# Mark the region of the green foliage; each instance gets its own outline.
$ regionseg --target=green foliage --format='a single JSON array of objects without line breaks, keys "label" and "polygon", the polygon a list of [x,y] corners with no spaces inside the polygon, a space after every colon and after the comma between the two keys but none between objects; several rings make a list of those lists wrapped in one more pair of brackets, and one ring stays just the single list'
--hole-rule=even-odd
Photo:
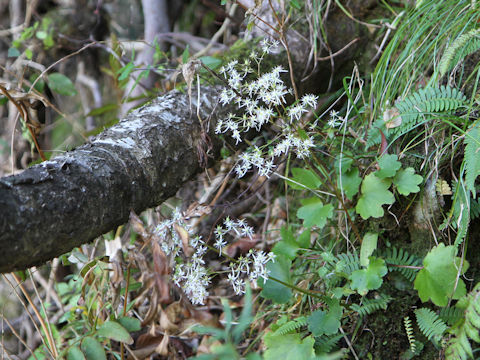
[{"label": "green foliage", "polygon": [[479,119],[471,125],[465,135],[465,150],[464,154],[465,178],[465,185],[467,190],[470,191],[474,199],[476,196],[475,181],[480,173],[480,124]]},{"label": "green foliage", "polygon": [[443,320],[434,312],[430,309],[426,308],[422,308],[415,310],[416,320],[417,318],[417,323],[422,333],[426,336],[427,340],[431,340],[432,338],[436,341],[440,341],[447,328],[447,327]]},{"label": "green foliage", "polygon": [[219,346],[212,347],[212,353],[198,356],[192,359],[201,360],[199,359],[209,360],[227,360],[240,358],[235,346],[241,341],[244,333],[250,326],[253,319],[252,312],[252,295],[251,288],[247,286],[245,295],[243,308],[237,322],[234,323],[232,311],[226,299],[222,299],[222,303],[224,311],[226,324],[224,329],[219,329],[215,327],[203,326],[195,326],[193,330],[198,333],[203,334],[212,334],[215,339],[224,342]]},{"label": "green foliage", "polygon": [[52,73],[47,76],[47,82],[51,90],[61,95],[72,96],[76,95],[77,93],[76,89],[75,89],[74,85],[70,79],[64,75],[60,73]]},{"label": "green foliage", "polygon": [[104,348],[100,342],[94,338],[87,336],[82,340],[81,345],[81,350],[85,356],[86,360],[107,360],[106,354]]},{"label": "green foliage", "polygon": [[387,274],[388,270],[383,259],[372,257],[369,258],[369,262],[368,266],[364,269],[357,270],[352,273],[350,277],[351,283],[351,287],[353,290],[357,290],[360,295],[366,295],[369,290],[374,290],[380,288],[383,282],[383,277]]},{"label": "green foliage", "polygon": [[281,230],[281,240],[273,247],[272,251],[277,255],[285,256],[286,258],[291,260],[295,259],[297,253],[301,248],[301,244],[295,238],[291,228],[283,227]]},{"label": "green foliage", "polygon": [[269,299],[279,304],[288,302],[292,296],[292,292],[291,289],[279,282],[272,279],[279,280],[287,284],[291,284],[291,276],[290,269],[292,264],[290,260],[285,257],[280,255],[275,260],[275,262],[271,262],[267,264],[267,268],[270,273],[269,279],[264,284],[262,280],[258,280],[259,284],[262,288],[261,296],[267,299]]},{"label": "green foliage", "polygon": [[102,337],[108,338],[116,341],[125,343],[130,345],[134,342],[128,331],[121,325],[117,322],[113,321],[107,321],[101,325],[97,330],[96,335]]},{"label": "green foliage", "polygon": [[72,346],[68,351],[67,356],[67,360],[84,360],[86,359],[83,353],[79,347],[77,346]]},{"label": "green foliage", "polygon": [[473,290],[458,302],[459,306],[465,309],[464,316],[464,321],[454,327],[451,331],[454,335],[448,343],[446,351],[446,359],[462,359],[473,358],[472,348],[469,339],[470,339],[477,343],[480,343],[480,338],[479,334],[480,328],[480,284],[477,284]]},{"label": "green foliage", "polygon": [[456,257],[456,248],[453,246],[446,246],[442,243],[432,249],[423,260],[424,267],[418,273],[414,283],[414,287],[418,292],[420,299],[424,302],[430,300],[435,304],[442,307],[447,305],[449,298],[458,299],[466,293],[465,283],[459,278],[466,270],[469,265],[465,262],[463,268],[459,271],[460,258]]},{"label": "green foliage", "polygon": [[413,332],[412,324],[410,319],[407,315],[404,319],[404,325],[407,336],[410,346],[410,351],[413,353],[417,352],[416,351],[416,343],[415,338]]},{"label": "green foliage", "polygon": [[358,313],[362,317],[371,314],[376,311],[381,309],[385,310],[390,302],[394,299],[388,295],[384,294],[380,294],[373,299],[363,298],[361,304],[352,304],[351,309]]},{"label": "green foliage", "polygon": [[276,360],[280,359],[291,360],[303,359],[307,360],[312,359],[315,357],[314,345],[315,341],[313,337],[309,336],[302,338],[301,334],[296,333],[292,334],[279,335],[272,332],[265,335],[264,340],[267,349],[264,353],[264,360]]},{"label": "green foliage", "polygon": [[301,190],[305,188],[310,189],[316,189],[320,186],[322,182],[314,172],[308,169],[294,167],[291,169],[292,175],[291,181],[287,181],[290,186],[294,189]]},{"label": "green foliage", "polygon": [[356,206],[356,211],[363,219],[367,219],[370,217],[378,218],[384,215],[384,211],[381,205],[388,204],[392,204],[395,199],[392,193],[388,190],[391,184],[390,179],[380,179],[372,173],[364,177],[361,188],[361,195]]},{"label": "green foliage", "polygon": [[321,200],[317,197],[311,197],[313,198],[302,199],[301,202],[303,206],[298,209],[297,213],[297,217],[304,220],[304,226],[309,227],[316,226],[322,228],[326,225],[327,219],[331,218],[333,214],[333,206],[329,204],[324,205]]},{"label": "green foliage", "polygon": [[426,115],[436,113],[450,113],[461,107],[466,105],[466,96],[460,91],[451,87],[442,85],[441,87],[429,87],[421,89],[408,96],[403,100],[395,104],[400,114],[401,118],[401,125],[393,129],[392,133],[397,134],[404,133],[412,128],[420,118]]},{"label": "green foliage", "polygon": [[344,172],[338,178],[338,186],[340,190],[346,195],[348,199],[352,200],[354,196],[358,193],[359,189],[362,179],[359,175],[359,171],[358,168],[354,168]]},{"label": "green foliage", "polygon": [[335,271],[345,277],[349,277],[352,273],[360,268],[360,263],[359,258],[357,252],[353,253],[343,253],[339,254],[335,257],[332,258],[333,262]]},{"label": "green foliage", "polygon": [[420,191],[420,189],[418,186],[423,180],[422,176],[416,174],[413,168],[410,167],[405,169],[400,169],[394,177],[393,182],[396,187],[397,191],[402,195],[407,196],[411,193],[416,193]]},{"label": "green foliage", "polygon": [[454,194],[452,207],[448,216],[440,227],[441,231],[449,225],[453,228],[457,229],[457,233],[454,244],[457,248],[461,244],[467,234],[470,221],[471,207],[470,205],[471,201],[470,192],[466,189],[466,185],[461,177],[458,182],[454,184]]},{"label": "green foliage", "polygon": [[440,76],[445,75],[449,71],[462,59],[480,49],[480,40],[479,36],[480,32],[480,29],[474,29],[466,33],[462,34],[455,39],[445,50],[439,63],[439,72]]},{"label": "green foliage", "polygon": [[380,168],[375,174],[378,178],[382,179],[389,178],[395,176],[396,172],[401,168],[401,164],[398,160],[398,156],[394,154],[386,154],[382,155],[378,161]]},{"label": "green foliage", "polygon": [[409,280],[413,282],[419,270],[411,267],[419,266],[421,264],[421,260],[413,255],[411,255],[406,251],[401,248],[391,247],[393,248],[387,248],[383,254],[383,257],[388,265],[398,265],[396,266],[388,266],[389,271],[399,271],[403,275]]},{"label": "green foliage", "polygon": [[[303,316],[302,316],[295,319],[288,321],[287,322],[282,324],[275,330],[275,334],[279,335],[283,335],[294,332],[302,327],[306,326],[307,324],[307,318]],[[278,323],[276,324],[280,324],[280,320],[276,322]]]},{"label": "green foliage", "polygon": [[464,313],[460,308],[456,307],[442,307],[439,312],[439,316],[444,322],[450,326],[452,326],[457,323],[457,322],[463,318]]},{"label": "green foliage", "polygon": [[378,234],[376,233],[367,232],[364,236],[363,239],[360,252],[360,264],[366,268],[369,264],[369,258],[377,248]]},{"label": "green foliage", "polygon": [[332,351],[337,345],[338,341],[342,338],[343,338],[343,334],[340,333],[338,334],[328,336],[326,335],[319,337],[316,338],[315,344],[315,348],[316,352],[320,354],[324,353],[328,353]]},{"label": "green foliage", "polygon": [[343,308],[336,299],[329,299],[325,302],[328,304],[328,312],[320,309],[315,311],[307,318],[308,328],[314,336],[328,335],[332,335],[337,333],[340,326],[340,321],[343,312]]}]

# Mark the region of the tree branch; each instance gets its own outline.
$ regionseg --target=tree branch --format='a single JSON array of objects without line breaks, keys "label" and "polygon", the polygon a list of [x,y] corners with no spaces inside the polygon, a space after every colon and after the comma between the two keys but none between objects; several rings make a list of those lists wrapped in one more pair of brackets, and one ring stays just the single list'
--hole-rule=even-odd
[{"label": "tree branch", "polygon": [[[0,247],[4,255],[0,258],[0,273],[40,264],[96,237],[127,221],[130,211],[139,212],[159,204],[175,194],[179,187],[201,170],[200,162],[209,150],[212,156],[218,153],[222,145],[212,132],[207,138],[213,139],[210,151],[208,144],[203,143],[200,122],[194,110],[191,114],[187,95],[174,91],[132,112],[118,124],[101,134],[92,141],[72,151],[30,168],[17,175],[0,178]],[[201,92],[200,116],[209,129],[214,129],[216,120],[225,114],[226,108],[216,108],[217,102],[216,88],[204,87]],[[192,98],[192,109],[197,106],[196,99]]]}]

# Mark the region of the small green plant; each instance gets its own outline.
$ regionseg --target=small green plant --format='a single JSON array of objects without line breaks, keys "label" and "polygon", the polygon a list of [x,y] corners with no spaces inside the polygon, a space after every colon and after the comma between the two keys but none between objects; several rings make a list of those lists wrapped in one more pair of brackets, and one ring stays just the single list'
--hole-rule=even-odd
[{"label": "small green plant", "polygon": [[[233,313],[226,299],[222,299],[222,303],[225,316],[225,324],[224,329],[219,329],[215,327],[199,326],[195,326],[193,330],[199,334],[209,334],[213,335],[212,340],[221,341],[220,345],[212,345],[210,354],[199,355],[193,358],[196,360],[221,360],[240,359],[241,357],[237,350],[237,346],[240,342],[245,332],[250,326],[253,320],[252,311],[252,292],[250,287],[247,287],[244,298],[244,306],[237,321],[233,321]],[[246,355],[246,359],[251,360],[261,359],[260,355],[253,353]]]}]

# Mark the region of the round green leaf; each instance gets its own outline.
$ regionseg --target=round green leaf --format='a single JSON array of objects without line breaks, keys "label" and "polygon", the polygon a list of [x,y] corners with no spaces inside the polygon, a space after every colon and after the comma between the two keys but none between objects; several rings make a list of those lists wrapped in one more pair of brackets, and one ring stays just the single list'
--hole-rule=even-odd
[{"label": "round green leaf", "polygon": [[60,73],[53,73],[47,76],[47,81],[49,86],[51,90],[61,95],[72,96],[76,94],[77,92],[72,82],[69,78],[64,75]]},{"label": "round green leaf", "polygon": [[81,345],[81,349],[87,360],[107,360],[106,355],[106,354],[103,347],[97,340],[92,337],[85,337],[82,341]]},{"label": "round green leaf", "polygon": [[409,167],[409,168],[398,171],[393,181],[399,193],[403,195],[407,196],[411,193],[416,193],[420,191],[420,189],[418,186],[423,180],[422,176],[416,174],[413,168]]},{"label": "round green leaf", "polygon": [[127,330],[127,331],[131,333],[132,332],[141,330],[141,322],[138,318],[126,317],[121,317],[116,320]]},{"label": "round green leaf", "polygon": [[303,206],[298,209],[297,213],[297,217],[304,220],[304,226],[309,227],[316,226],[322,229],[326,224],[327,219],[333,217],[333,206],[330,204],[323,205],[320,199],[314,197],[312,198],[304,199],[302,202]]},{"label": "round green leaf", "polygon": [[68,360],[85,360],[85,356],[84,355],[78,346],[73,346],[68,350],[67,359]]},{"label": "round green leaf", "polygon": [[105,337],[110,339],[128,344],[132,344],[133,340],[129,333],[123,326],[118,323],[114,321],[108,321],[103,324],[100,327],[97,331],[97,335]]},{"label": "round green leaf", "polygon": [[371,217],[378,218],[384,216],[384,211],[381,205],[388,204],[392,204],[395,200],[393,194],[388,190],[391,184],[390,179],[379,179],[373,172],[365,177],[362,183],[361,190],[362,194],[357,203],[356,212],[365,220]]},{"label": "round green leaf", "polygon": [[396,159],[398,159],[397,155],[393,154],[384,154],[378,161],[380,168],[375,174],[376,174],[376,176],[382,179],[390,177],[392,177],[396,174],[397,170],[401,168],[401,163]]}]

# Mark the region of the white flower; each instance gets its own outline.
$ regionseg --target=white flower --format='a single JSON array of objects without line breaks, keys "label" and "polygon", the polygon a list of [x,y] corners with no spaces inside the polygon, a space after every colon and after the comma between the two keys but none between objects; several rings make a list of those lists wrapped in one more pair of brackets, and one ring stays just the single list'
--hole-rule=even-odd
[{"label": "white flower", "polygon": [[222,104],[223,105],[229,104],[234,97],[235,97],[235,93],[230,89],[223,89],[220,94],[220,101]]},{"label": "white flower", "polygon": [[288,115],[290,118],[290,122],[291,124],[294,120],[298,120],[297,121],[301,118],[302,114],[307,112],[303,104],[298,104],[294,106],[291,106],[288,110]]},{"label": "white flower", "polygon": [[239,72],[234,69],[233,69],[228,73],[228,77],[229,76],[227,81],[230,86],[235,89],[239,89],[241,86],[241,82],[243,79]]},{"label": "white flower", "polygon": [[222,248],[226,245],[227,245],[227,242],[222,238],[224,237],[218,237],[215,242],[213,246],[219,250],[219,256],[220,256],[222,252]]},{"label": "white flower", "polygon": [[235,226],[235,222],[228,217],[224,219],[224,225],[227,231],[228,231],[232,230]]},{"label": "white flower", "polygon": [[199,257],[203,256],[206,252],[207,251],[207,247],[205,246],[201,246],[196,249],[195,255]]},{"label": "white flower", "polygon": [[271,70],[272,78],[273,81],[277,83],[283,83],[283,82],[280,78],[280,73],[287,73],[288,71],[284,69],[281,65],[279,65],[277,66]]},{"label": "white flower", "polygon": [[260,167],[258,167],[260,176],[266,176],[268,179],[269,177],[276,165],[274,165],[273,160],[268,160],[270,161],[266,161],[264,165]]},{"label": "white flower", "polygon": [[259,85],[257,81],[251,81],[251,82],[246,84],[244,87],[245,91],[247,92],[249,96],[254,96],[252,95],[256,94],[259,89]]},{"label": "white flower", "polygon": [[337,121],[337,118],[333,117],[332,117],[328,120],[327,125],[330,127],[334,128],[340,125],[341,123]]},{"label": "white flower", "polygon": [[302,97],[301,101],[304,106],[308,106],[314,109],[315,108],[316,108],[318,97],[312,94],[307,94]]},{"label": "white flower", "polygon": [[273,110],[269,108],[260,107],[255,109],[255,117],[257,129],[258,132],[263,125],[264,124],[270,120],[270,119],[274,114]]},{"label": "white flower", "polygon": [[251,167],[249,163],[242,162],[244,163],[240,164],[237,164],[236,168],[235,166],[235,171],[238,177],[241,178],[244,176]]},{"label": "white flower", "polygon": [[261,41],[260,45],[262,49],[262,50],[265,54],[269,54],[273,51],[272,50],[277,48],[279,44],[280,43],[276,40],[272,40],[270,43],[267,38],[265,38]]},{"label": "white flower", "polygon": [[207,288],[210,282],[206,268],[202,266],[203,260],[194,255],[190,263],[177,265],[175,273],[173,276],[173,282],[182,288],[187,296],[193,304],[203,304],[208,294]]},{"label": "white flower", "polygon": [[204,243],[200,236],[195,236],[190,239],[190,246],[193,248],[197,248],[198,245]]},{"label": "white flower", "polygon": [[223,120],[219,119],[216,125],[215,130],[215,134],[219,134],[222,133]]},{"label": "white flower", "polygon": [[296,148],[296,153],[298,158],[302,159],[308,157],[310,154],[310,148],[314,147],[314,145],[313,141],[311,137],[307,137],[309,138],[302,140],[301,139]]},{"label": "white flower", "polygon": [[234,130],[232,134],[233,139],[237,140],[236,141],[236,144],[239,144],[237,143],[242,142],[240,132],[238,130]]}]

